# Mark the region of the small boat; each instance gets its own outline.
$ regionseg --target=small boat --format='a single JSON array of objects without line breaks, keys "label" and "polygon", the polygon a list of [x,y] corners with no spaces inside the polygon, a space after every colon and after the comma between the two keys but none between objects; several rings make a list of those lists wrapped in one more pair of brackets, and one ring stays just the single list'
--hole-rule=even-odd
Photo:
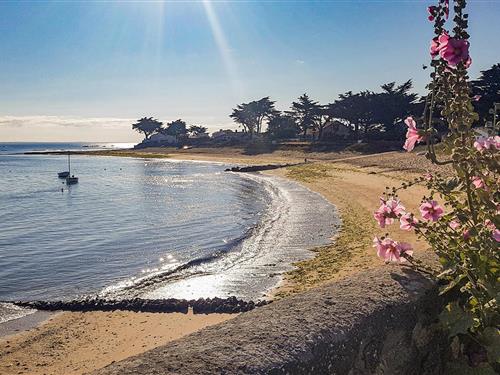
[{"label": "small boat", "polygon": [[76,177],[73,175],[71,175],[71,168],[70,155],[70,151],[68,151],[68,171],[60,172],[59,171],[58,176],[61,178],[65,178],[66,180],[66,184],[69,185],[77,184],[78,182],[78,177]]},{"label": "small boat", "polygon": [[78,177],[75,177],[74,175],[70,177],[67,177],[66,180],[66,184],[69,185],[77,184],[78,182]]}]

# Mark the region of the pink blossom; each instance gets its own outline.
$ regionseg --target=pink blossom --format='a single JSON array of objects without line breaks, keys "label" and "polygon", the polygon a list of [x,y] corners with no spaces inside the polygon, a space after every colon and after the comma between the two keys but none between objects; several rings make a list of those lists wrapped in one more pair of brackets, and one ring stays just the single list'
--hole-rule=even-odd
[{"label": "pink blossom", "polygon": [[423,175],[424,179],[428,181],[432,181],[433,179],[433,175],[431,173],[427,173]]},{"label": "pink blossom", "polygon": [[472,176],[474,177],[471,177],[472,184],[477,188],[484,188],[485,186],[484,182],[481,177],[477,176]]},{"label": "pink blossom", "polygon": [[487,228],[491,230],[495,230],[496,228],[495,224],[489,219],[486,219],[484,223]]},{"label": "pink blossom", "polygon": [[439,220],[439,218],[443,216],[444,212],[443,208],[434,200],[429,201],[425,202],[419,207],[420,211],[423,218],[424,219],[428,221],[431,220],[435,222],[435,221]]},{"label": "pink blossom", "polygon": [[374,217],[379,224],[380,228],[385,228],[385,226],[393,223],[395,218],[396,218],[400,215],[404,214],[405,207],[401,204],[399,200],[396,200],[392,198],[386,201],[381,197],[381,205],[374,214]]},{"label": "pink blossom", "polygon": [[408,128],[406,135],[406,139],[405,143],[403,147],[406,151],[411,152],[414,148],[416,143],[419,142],[423,141],[424,138],[420,135],[418,133],[415,120],[410,116],[405,120],[405,124],[409,127]]},{"label": "pink blossom", "polygon": [[430,54],[432,58],[436,57],[444,46],[446,46],[450,38],[447,32],[445,31],[438,37],[436,37],[431,40],[430,49]]},{"label": "pink blossom", "polygon": [[413,252],[411,245],[407,243],[400,243],[389,238],[380,239],[377,237],[375,237],[373,246],[376,247],[378,256],[389,262],[402,262],[406,261],[403,255],[407,255],[412,256]]},{"label": "pink blossom", "polygon": [[485,150],[490,148],[492,144],[491,139],[483,136],[477,138],[473,145],[479,152],[483,152]]},{"label": "pink blossom", "polygon": [[480,100],[482,96],[480,95],[477,95],[473,96],[472,100],[477,102],[478,101]]},{"label": "pink blossom", "polygon": [[432,58],[436,57],[439,53],[439,46],[440,46],[437,40],[437,38],[435,38],[431,40],[430,47],[429,51]]},{"label": "pink blossom", "polygon": [[458,229],[461,225],[460,221],[456,220],[452,220],[449,224],[450,227],[454,230]]},{"label": "pink blossom", "polygon": [[400,217],[400,229],[409,231],[413,229],[418,222],[418,218],[417,220],[411,213],[407,213]]},{"label": "pink blossom", "polygon": [[441,44],[439,48],[439,53],[442,58],[447,61],[450,66],[455,66],[462,62],[466,62],[469,58],[469,43],[467,40],[452,38],[448,38],[446,44]]},{"label": "pink blossom", "polygon": [[500,136],[496,136],[492,137],[489,138],[493,138],[491,140],[492,144],[496,149],[500,149]]},{"label": "pink blossom", "polygon": [[497,242],[500,242],[500,231],[499,229],[495,229],[492,234],[493,239]]},{"label": "pink blossom", "polygon": [[469,238],[470,240],[470,230],[466,229],[464,230],[462,235],[464,240],[467,241]]}]

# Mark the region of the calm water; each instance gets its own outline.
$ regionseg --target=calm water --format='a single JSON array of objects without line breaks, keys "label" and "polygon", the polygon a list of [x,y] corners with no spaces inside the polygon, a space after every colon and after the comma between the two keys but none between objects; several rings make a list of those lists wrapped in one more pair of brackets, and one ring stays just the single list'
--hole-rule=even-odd
[{"label": "calm water", "polygon": [[[236,295],[242,298],[258,298],[279,281],[279,275],[290,267],[291,262],[310,256],[307,247],[328,242],[337,219],[333,208],[318,195],[287,181],[256,175],[246,175],[223,172],[225,165],[209,163],[109,157],[72,156],[72,170],[80,179],[79,184],[67,188],[57,176],[57,172],[66,169],[66,157],[43,155],[2,155],[0,160],[0,301],[41,299],[48,300],[71,298],[92,294],[113,298],[147,297],[152,298],[172,297],[189,298]],[[0,323],[9,314],[18,316],[19,312],[0,308]],[[312,211],[319,222],[311,223]]]}]

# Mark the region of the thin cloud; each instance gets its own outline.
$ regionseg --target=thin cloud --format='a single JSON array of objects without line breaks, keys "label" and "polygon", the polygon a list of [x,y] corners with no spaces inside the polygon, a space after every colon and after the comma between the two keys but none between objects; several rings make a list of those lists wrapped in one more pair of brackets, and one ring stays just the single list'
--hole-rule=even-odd
[{"label": "thin cloud", "polygon": [[62,127],[66,128],[71,127],[101,127],[105,128],[130,127],[135,120],[134,119],[112,118],[108,118],[104,117],[100,118],[82,118],[78,117],[56,116],[36,115],[38,116],[0,116],[0,127]]}]

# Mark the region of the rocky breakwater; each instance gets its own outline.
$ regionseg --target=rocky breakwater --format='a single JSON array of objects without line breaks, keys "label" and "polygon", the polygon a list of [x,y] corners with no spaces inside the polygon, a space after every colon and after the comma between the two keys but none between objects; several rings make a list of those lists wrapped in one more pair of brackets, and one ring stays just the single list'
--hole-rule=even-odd
[{"label": "rocky breakwater", "polygon": [[225,169],[226,172],[238,172],[242,173],[249,172],[255,172],[282,168],[299,165],[303,163],[296,163],[294,164],[276,164],[258,165],[239,167],[238,166]]},{"label": "rocky breakwater", "polygon": [[29,308],[46,311],[110,311],[117,310],[141,312],[158,312],[169,313],[174,312],[187,313],[189,308],[193,308],[193,313],[197,314],[220,313],[239,313],[249,311],[269,303],[265,301],[254,302],[241,300],[233,296],[226,298],[202,298],[195,300],[173,299],[143,299],[139,298],[120,300],[111,300],[96,298],[89,298],[76,300],[62,301],[19,301],[9,302],[21,307]]}]

